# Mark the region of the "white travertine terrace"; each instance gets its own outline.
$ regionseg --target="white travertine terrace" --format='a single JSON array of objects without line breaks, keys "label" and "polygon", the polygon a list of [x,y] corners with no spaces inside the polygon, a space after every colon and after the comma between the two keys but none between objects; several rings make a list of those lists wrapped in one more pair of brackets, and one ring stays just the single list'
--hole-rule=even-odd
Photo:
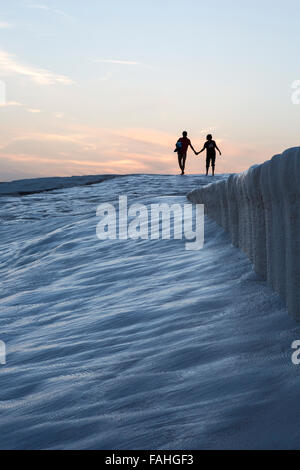
[{"label": "white travertine terrace", "polygon": [[206,213],[211,217],[229,233],[233,244],[242,249],[253,263],[255,271],[262,276],[285,301],[289,313],[300,321],[300,147],[287,149],[282,155],[276,155],[270,160],[260,165],[255,165],[244,173],[230,175],[228,179],[205,186],[190,193],[187,198],[192,202],[204,204]]}]

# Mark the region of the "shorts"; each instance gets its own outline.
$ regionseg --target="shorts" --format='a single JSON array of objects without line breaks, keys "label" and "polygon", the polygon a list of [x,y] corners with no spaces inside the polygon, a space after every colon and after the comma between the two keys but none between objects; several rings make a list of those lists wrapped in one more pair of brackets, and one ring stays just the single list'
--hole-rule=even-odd
[{"label": "shorts", "polygon": [[186,158],[187,154],[187,152],[181,151],[179,152],[178,150],[178,157],[181,158]]},{"label": "shorts", "polygon": [[213,167],[215,166],[216,155],[207,155],[206,160],[206,167],[209,168],[211,163],[212,168]]}]

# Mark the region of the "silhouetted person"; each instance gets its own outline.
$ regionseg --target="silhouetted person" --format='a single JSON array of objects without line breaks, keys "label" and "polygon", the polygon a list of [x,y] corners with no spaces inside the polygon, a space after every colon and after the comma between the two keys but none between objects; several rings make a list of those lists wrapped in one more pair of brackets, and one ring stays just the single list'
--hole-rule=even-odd
[{"label": "silhouetted person", "polygon": [[207,140],[203,147],[203,149],[196,154],[198,155],[206,149],[207,153],[206,162],[206,177],[208,174],[209,168],[211,163],[212,169],[212,176],[214,176],[215,170],[216,150],[216,148],[221,156],[221,152],[218,147],[215,141],[213,140],[212,139],[212,135],[208,134],[210,135],[207,135]]},{"label": "silhouetted person", "polygon": [[190,146],[196,155],[196,152],[192,145],[190,140],[187,137],[187,133],[188,132],[184,131],[181,138],[177,141],[176,145],[176,149],[173,151],[178,153],[178,162],[182,173],[180,174],[184,175],[185,165],[188,147]]}]

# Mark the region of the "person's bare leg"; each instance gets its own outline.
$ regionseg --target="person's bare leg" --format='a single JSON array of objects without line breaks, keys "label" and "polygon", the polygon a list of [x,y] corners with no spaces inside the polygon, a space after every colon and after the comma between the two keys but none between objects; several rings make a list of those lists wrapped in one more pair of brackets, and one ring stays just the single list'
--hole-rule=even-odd
[{"label": "person's bare leg", "polygon": [[215,166],[212,166],[212,176],[214,176],[215,172]]},{"label": "person's bare leg", "polygon": [[186,155],[185,154],[182,158],[182,174],[186,173],[185,172]]},{"label": "person's bare leg", "polygon": [[182,157],[179,153],[178,156],[178,162],[181,172],[183,173],[182,161]]},{"label": "person's bare leg", "polygon": [[206,176],[208,176],[209,169],[210,165],[210,160],[207,155],[206,160]]},{"label": "person's bare leg", "polygon": [[184,158],[182,155],[181,160],[181,175],[185,174],[184,173]]}]

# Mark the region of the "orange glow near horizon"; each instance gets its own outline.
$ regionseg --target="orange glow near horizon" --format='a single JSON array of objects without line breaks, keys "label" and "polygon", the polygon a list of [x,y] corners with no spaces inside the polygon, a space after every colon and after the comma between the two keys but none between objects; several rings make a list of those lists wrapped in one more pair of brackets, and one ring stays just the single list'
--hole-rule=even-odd
[{"label": "orange glow near horizon", "polygon": [[[16,173],[16,177],[8,177],[1,180],[16,179],[26,177],[66,176],[113,173],[118,174],[134,173],[165,174],[178,174],[177,154],[173,152],[175,143],[180,135],[174,135],[154,129],[140,128],[127,128],[115,130],[103,128],[99,129],[72,123],[64,132],[19,132],[2,143],[0,150],[0,160],[5,161],[6,168],[10,168],[12,173]],[[273,155],[260,155],[253,149],[241,144],[235,145],[223,138],[215,138],[222,151],[222,156],[217,159],[217,173],[224,173],[240,172],[248,168],[251,164],[262,162]],[[187,173],[198,174],[204,172],[205,160],[205,153],[196,158],[191,149],[188,153],[187,166]],[[200,150],[205,140],[202,136],[195,138],[189,135],[196,150]]]}]

